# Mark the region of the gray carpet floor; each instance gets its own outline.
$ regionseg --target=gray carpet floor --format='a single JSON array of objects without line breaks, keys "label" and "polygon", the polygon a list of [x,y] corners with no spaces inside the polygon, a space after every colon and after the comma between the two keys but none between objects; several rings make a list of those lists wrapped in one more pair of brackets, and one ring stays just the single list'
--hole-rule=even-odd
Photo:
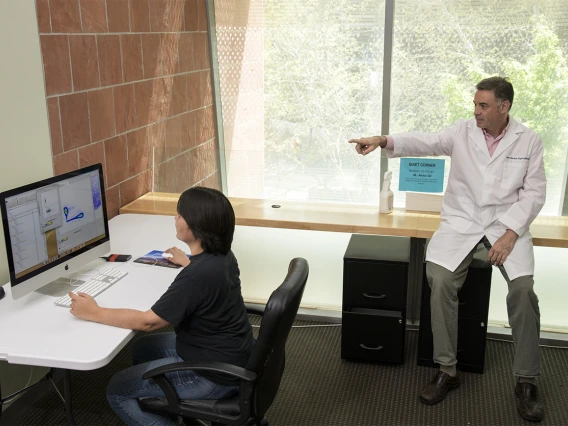
[{"label": "gray carpet floor", "polygon": [[[348,361],[340,359],[341,326],[327,326],[308,328],[295,328],[291,331],[287,346],[287,366],[278,396],[267,414],[271,426],[306,425],[322,426],[389,425],[465,425],[519,425],[532,424],[522,420],[516,412],[512,372],[513,348],[511,342],[489,341],[486,350],[486,368],[484,374],[462,373],[462,387],[449,393],[443,402],[435,406],[427,406],[419,402],[416,394],[435,372],[433,368],[416,366],[418,332],[407,331],[405,363],[401,365],[386,365]],[[130,344],[107,366],[98,370],[73,373],[73,398],[75,419],[78,425],[118,425],[122,423],[106,403],[105,390],[107,382],[114,373],[130,365]],[[542,348],[544,374],[538,383],[545,408],[545,418],[541,425],[568,425],[568,349]],[[19,418],[17,425],[65,425],[65,419],[61,402],[55,392],[50,392]],[[297,321],[296,325],[317,325],[321,323]],[[258,325],[258,319],[251,316],[251,322]]]}]

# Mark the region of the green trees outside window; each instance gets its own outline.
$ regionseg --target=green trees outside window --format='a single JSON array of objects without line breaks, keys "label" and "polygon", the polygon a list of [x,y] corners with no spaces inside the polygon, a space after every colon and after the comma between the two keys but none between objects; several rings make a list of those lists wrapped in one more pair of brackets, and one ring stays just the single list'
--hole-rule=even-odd
[{"label": "green trees outside window", "polygon": [[[350,137],[381,134],[385,0],[263,0],[264,116],[264,197],[283,198],[377,205],[380,186],[380,155],[358,156],[346,142]],[[548,198],[543,213],[557,215],[561,196],[564,191],[568,141],[568,0],[395,0],[390,113],[389,120],[390,133],[409,131],[438,131],[460,118],[472,118],[474,85],[482,78],[493,75],[508,76],[516,89],[512,114],[540,134],[545,145],[545,158],[548,181]],[[389,161],[389,169],[393,170],[393,189],[397,189],[398,160]],[[404,204],[403,194],[398,193],[395,203]]]}]

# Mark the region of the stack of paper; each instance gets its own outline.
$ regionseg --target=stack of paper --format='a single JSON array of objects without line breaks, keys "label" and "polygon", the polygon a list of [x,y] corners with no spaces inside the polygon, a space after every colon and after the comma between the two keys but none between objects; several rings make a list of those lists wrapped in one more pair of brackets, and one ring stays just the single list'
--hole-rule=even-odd
[{"label": "stack of paper", "polygon": [[442,207],[443,195],[442,193],[426,193],[412,192],[408,191],[406,194],[406,210],[423,211],[436,212],[440,212]]}]

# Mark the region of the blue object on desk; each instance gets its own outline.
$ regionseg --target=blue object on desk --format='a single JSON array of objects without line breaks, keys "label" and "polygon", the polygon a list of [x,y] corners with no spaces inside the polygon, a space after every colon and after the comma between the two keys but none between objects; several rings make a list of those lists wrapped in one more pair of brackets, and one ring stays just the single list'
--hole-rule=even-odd
[{"label": "blue object on desk", "polygon": [[[161,256],[165,251],[156,250],[152,250],[152,251],[139,258],[133,261],[136,263],[139,263],[159,266],[171,268],[181,268],[181,265],[174,264],[167,259]],[[190,260],[191,254],[185,254]]]},{"label": "blue object on desk", "polygon": [[399,191],[430,192],[443,192],[444,171],[445,160],[441,159],[409,158],[400,158]]}]

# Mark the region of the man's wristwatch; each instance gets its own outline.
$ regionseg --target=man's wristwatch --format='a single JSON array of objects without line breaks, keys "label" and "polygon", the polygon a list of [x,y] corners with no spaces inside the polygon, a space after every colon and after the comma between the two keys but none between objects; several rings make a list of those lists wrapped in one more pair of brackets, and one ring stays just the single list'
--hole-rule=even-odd
[{"label": "man's wristwatch", "polygon": [[376,137],[380,138],[379,139],[379,147],[384,149],[386,146],[388,142],[386,136],[383,136],[381,135]]}]

